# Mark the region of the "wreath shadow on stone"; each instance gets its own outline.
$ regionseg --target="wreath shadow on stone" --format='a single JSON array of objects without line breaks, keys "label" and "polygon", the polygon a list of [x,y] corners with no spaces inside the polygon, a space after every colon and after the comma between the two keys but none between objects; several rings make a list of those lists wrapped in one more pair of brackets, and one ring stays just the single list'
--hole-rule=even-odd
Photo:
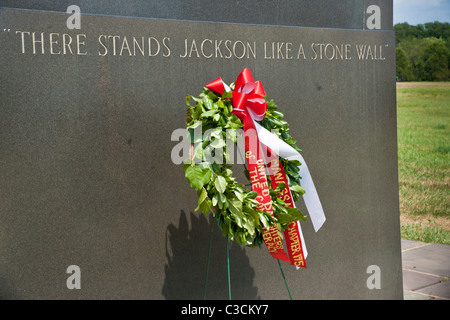
[{"label": "wreath shadow on stone", "polygon": [[[203,300],[223,300],[228,299],[228,287],[226,253],[226,241],[213,218],[191,213],[187,215],[182,209],[178,225],[171,224],[167,227],[165,245],[166,262],[164,283],[162,289],[163,296],[169,300]],[[231,287],[232,299],[259,299],[258,290],[254,285],[255,271],[252,267],[244,247],[230,241],[229,246],[230,251]],[[212,243],[208,276],[206,287],[206,297],[204,297],[205,283],[212,223],[213,224]]]}]

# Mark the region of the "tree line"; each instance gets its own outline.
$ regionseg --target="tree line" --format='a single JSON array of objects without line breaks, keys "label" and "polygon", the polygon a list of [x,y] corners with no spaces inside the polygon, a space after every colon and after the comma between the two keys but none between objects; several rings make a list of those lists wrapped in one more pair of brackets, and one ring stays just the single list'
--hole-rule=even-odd
[{"label": "tree line", "polygon": [[396,34],[396,71],[397,79],[401,81],[450,81],[450,73],[449,69],[450,63],[450,23],[435,22],[420,24],[414,26],[407,23],[399,23],[394,25],[394,30]]}]

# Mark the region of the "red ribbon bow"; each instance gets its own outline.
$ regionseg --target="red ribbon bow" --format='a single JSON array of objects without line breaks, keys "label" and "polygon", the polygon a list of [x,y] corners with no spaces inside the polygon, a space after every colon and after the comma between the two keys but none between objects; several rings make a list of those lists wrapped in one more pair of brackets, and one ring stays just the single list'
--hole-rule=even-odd
[{"label": "red ribbon bow", "polygon": [[[243,121],[249,114],[249,109],[255,121],[261,121],[264,117],[267,108],[267,104],[264,98],[266,94],[260,80],[255,82],[249,69],[245,68],[239,75],[235,83],[235,87],[233,92],[231,100],[233,107],[233,113]],[[222,95],[226,88],[224,83],[220,77],[205,86],[212,91]]]}]

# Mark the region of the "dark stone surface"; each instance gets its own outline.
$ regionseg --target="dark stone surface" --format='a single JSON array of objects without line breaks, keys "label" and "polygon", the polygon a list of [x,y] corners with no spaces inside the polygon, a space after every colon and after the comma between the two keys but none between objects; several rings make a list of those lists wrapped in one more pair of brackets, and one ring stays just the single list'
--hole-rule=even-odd
[{"label": "dark stone surface", "polygon": [[[294,299],[394,299],[402,297],[402,285],[398,201],[395,89],[395,45],[393,32],[243,25],[94,16],[82,16],[82,30],[67,30],[66,25],[67,14],[1,9],[0,14],[0,142],[0,278],[3,297],[27,299],[134,299],[202,299],[210,232],[209,218],[192,212],[196,205],[196,193],[190,189],[181,166],[171,163],[171,150],[179,142],[171,140],[172,131],[184,127],[186,94],[197,95],[205,84],[219,76],[230,84],[244,67],[249,67],[255,78],[261,80],[270,99],[274,100],[286,117],[315,181],[327,218],[326,225],[316,234],[309,222],[302,224],[308,250],[307,269],[298,270],[285,264],[284,269]],[[264,249],[241,248],[233,244],[230,251],[233,299],[289,299],[277,264]],[[225,241],[216,227],[214,231],[213,251],[207,297],[213,299],[227,299]],[[211,46],[204,46],[204,56],[183,58],[185,38],[198,44],[204,39],[230,41],[237,44],[235,57],[205,57],[214,52]],[[133,38],[154,37],[161,45],[159,54],[154,57],[123,49],[123,37]],[[273,43],[291,44],[293,59],[272,58],[265,50]],[[378,264],[382,274],[381,290],[366,288],[367,267]],[[77,264],[81,270],[81,290],[68,290],[66,268]],[[347,58],[329,59],[336,45],[349,45]],[[370,59],[359,60],[356,48],[371,46]],[[241,56],[240,42],[254,47],[256,56]],[[311,44],[317,50],[329,43],[327,52],[315,59]],[[304,45],[305,58],[296,59],[300,42]],[[40,42],[32,43],[33,31],[36,41],[43,34],[44,54]],[[120,43],[114,56],[113,39]],[[227,56],[227,49],[222,45],[222,55]]]},{"label": "dark stone surface", "polygon": [[131,0],[127,1],[117,0],[80,0],[75,3],[70,0],[0,0],[0,7],[18,8],[66,12],[68,6],[75,4],[80,7],[82,13],[95,14],[153,18],[204,21],[275,25],[301,26],[308,27],[355,29],[366,29],[366,18],[371,15],[366,12],[369,5],[379,5],[381,12],[381,30],[392,30],[393,12],[392,0],[348,0],[344,1],[326,0],[216,0],[197,0],[193,1],[177,0]]}]

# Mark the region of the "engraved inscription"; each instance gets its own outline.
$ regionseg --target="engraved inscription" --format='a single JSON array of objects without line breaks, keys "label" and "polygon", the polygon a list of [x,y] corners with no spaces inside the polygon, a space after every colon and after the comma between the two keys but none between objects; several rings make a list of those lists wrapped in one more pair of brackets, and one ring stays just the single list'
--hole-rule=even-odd
[{"label": "engraved inscription", "polygon": [[381,43],[329,43],[317,41],[308,43],[284,41],[256,41],[252,39],[242,39],[238,40],[203,38],[186,38],[181,41],[173,41],[176,37],[169,35],[128,35],[102,34],[94,36],[83,33],[65,33],[18,30],[14,32],[17,38],[19,50],[22,54],[43,55],[54,55],[89,56],[87,55],[130,57],[160,57],[164,58],[173,57],[183,59],[227,59],[250,60],[262,59],[267,60],[314,61],[326,60],[331,61],[367,61],[371,60],[382,61],[386,59],[385,51],[390,45]]}]

